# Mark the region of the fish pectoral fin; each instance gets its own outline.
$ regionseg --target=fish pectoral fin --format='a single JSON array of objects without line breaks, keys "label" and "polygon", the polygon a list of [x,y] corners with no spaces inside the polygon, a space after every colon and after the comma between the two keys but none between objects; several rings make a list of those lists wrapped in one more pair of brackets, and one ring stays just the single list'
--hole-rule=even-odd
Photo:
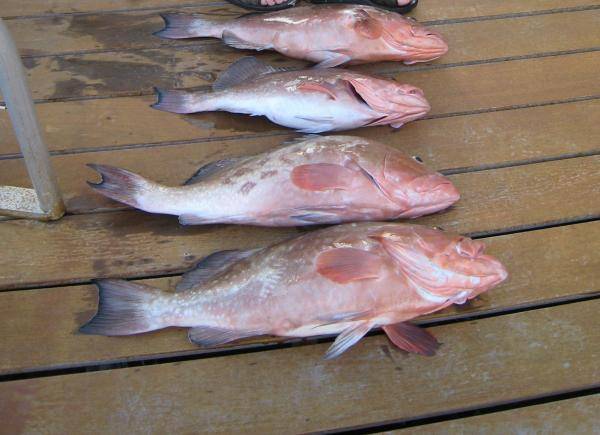
[{"label": "fish pectoral fin", "polygon": [[297,90],[304,92],[319,92],[324,94],[328,96],[331,100],[336,100],[335,90],[335,86],[325,82],[318,83],[316,82],[304,82],[297,86]]},{"label": "fish pectoral fin", "polygon": [[333,51],[324,51],[323,54],[327,57],[312,68],[322,69],[323,68],[331,68],[339,66],[349,62],[352,60],[351,56],[346,54]]},{"label": "fish pectoral fin", "polygon": [[240,85],[264,75],[282,71],[283,70],[271,66],[251,56],[247,56],[240,59],[229,66],[226,70],[222,72],[212,86],[214,91],[222,91],[235,86]]},{"label": "fish pectoral fin", "polygon": [[356,172],[341,165],[325,163],[315,163],[296,166],[291,172],[290,177],[293,184],[300,189],[314,191],[339,190],[347,190],[352,187],[353,181],[356,176]]},{"label": "fish pectoral fin", "polygon": [[260,248],[248,250],[228,250],[216,252],[209,255],[196,264],[194,268],[184,274],[181,279],[177,284],[175,290],[177,292],[185,291],[209,282],[213,277],[226,270],[234,264],[246,258],[251,256],[260,250]]},{"label": "fish pectoral fin", "polygon": [[382,328],[392,343],[401,349],[410,352],[428,356],[434,356],[440,344],[434,336],[424,329],[405,322],[383,326]]},{"label": "fish pectoral fin", "polygon": [[374,279],[378,277],[383,263],[382,259],[377,255],[370,252],[355,248],[333,248],[318,255],[316,262],[317,272],[326,278],[336,283],[345,284],[353,281],[369,279]]},{"label": "fish pectoral fin", "polygon": [[376,39],[382,36],[383,32],[383,27],[379,20],[370,16],[367,11],[363,10],[360,10],[353,25],[354,30],[360,35],[368,39]]},{"label": "fish pectoral fin", "polygon": [[210,177],[217,174],[223,170],[234,166],[241,161],[245,160],[245,158],[229,158],[223,159],[217,161],[211,162],[199,168],[189,179],[185,181],[183,185],[190,185],[198,183],[205,180]]},{"label": "fish pectoral fin", "polygon": [[204,347],[217,346],[241,339],[258,335],[262,335],[262,333],[254,331],[238,331],[221,328],[204,326],[200,326],[198,327],[190,328],[188,331],[188,337],[191,342]]},{"label": "fish pectoral fin", "polygon": [[327,351],[325,355],[325,359],[332,359],[337,357],[357,342],[368,333],[371,328],[371,323],[368,321],[361,321],[351,326],[340,333],[334,342]]}]

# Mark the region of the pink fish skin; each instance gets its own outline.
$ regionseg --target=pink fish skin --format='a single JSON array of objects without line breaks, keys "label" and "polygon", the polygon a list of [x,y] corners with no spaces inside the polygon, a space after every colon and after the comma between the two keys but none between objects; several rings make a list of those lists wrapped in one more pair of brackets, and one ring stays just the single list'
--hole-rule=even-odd
[{"label": "pink fish skin", "polygon": [[448,179],[395,149],[372,140],[349,136],[309,137],[258,155],[214,162],[203,167],[195,178],[195,183],[178,187],[169,187],[157,184],[125,170],[101,165],[90,165],[102,175],[101,184],[91,184],[97,191],[111,198],[148,212],[178,215],[183,224],[235,223],[268,226],[291,226],[418,217],[447,208],[459,199],[459,193]]},{"label": "pink fish skin", "polygon": [[384,61],[401,61],[407,64],[432,61],[444,55],[449,48],[441,35],[411,19],[394,12],[361,5],[338,4],[304,6],[261,14],[251,14],[226,22],[209,20],[206,16],[179,14],[164,14],[165,28],[155,34],[162,37],[178,39],[182,38],[205,37],[221,38],[227,45],[240,49],[273,50],[290,57],[319,63],[319,67],[335,67],[346,63],[354,64]]},{"label": "pink fish skin", "polygon": [[306,133],[347,130],[364,126],[387,125],[398,128],[407,122],[421,118],[429,112],[430,106],[419,88],[389,80],[373,77],[343,69],[318,69],[291,71],[282,71],[267,65],[252,57],[245,57],[230,66],[213,85],[213,92],[191,92],[180,90],[165,91],[157,90],[158,102],[152,106],[156,109],[176,113],[190,113],[212,111],[224,111],[265,116],[273,122]]},{"label": "pink fish skin", "polygon": [[190,327],[189,336],[193,342],[206,346],[218,345],[246,337],[265,334],[288,337],[305,337],[326,334],[339,334],[327,354],[328,358],[336,357],[359,340],[372,328],[382,327],[394,344],[406,350],[427,355],[435,353],[438,343],[430,334],[406,322],[417,317],[473,298],[507,279],[507,272],[499,261],[483,252],[483,244],[468,238],[421,226],[389,223],[361,223],[340,225],[312,232],[261,250],[243,251],[226,251],[209,256],[183,277],[175,293],[161,291],[138,283],[116,280],[99,280],[99,306],[97,315],[80,329],[84,333],[106,335],[129,335],[173,326]]}]

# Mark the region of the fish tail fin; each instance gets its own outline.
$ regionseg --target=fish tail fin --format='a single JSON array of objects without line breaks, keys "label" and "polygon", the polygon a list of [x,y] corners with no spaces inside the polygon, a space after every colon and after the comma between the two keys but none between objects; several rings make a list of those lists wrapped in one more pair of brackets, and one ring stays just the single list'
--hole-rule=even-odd
[{"label": "fish tail fin", "polygon": [[98,192],[105,196],[133,207],[147,211],[160,211],[158,210],[152,210],[145,206],[146,201],[153,190],[159,185],[129,171],[119,168],[107,165],[95,164],[88,164],[87,166],[95,170],[103,177],[99,183],[88,182],[89,185]]},{"label": "fish tail fin", "polygon": [[154,33],[154,35],[163,38],[176,39],[180,39],[202,37],[221,37],[222,29],[218,22],[194,14],[176,13],[165,13],[160,14],[164,21],[165,27],[161,30]]},{"label": "fish tail fin", "polygon": [[201,101],[198,100],[197,93],[183,90],[162,90],[158,88],[154,88],[157,100],[157,102],[150,107],[158,110],[181,114],[186,114],[198,112],[206,110],[200,106]]},{"label": "fish tail fin", "polygon": [[97,314],[78,330],[85,334],[110,336],[135,334],[163,328],[170,325],[164,324],[160,315],[149,309],[151,303],[161,296],[165,297],[164,292],[149,286],[138,283],[123,280],[111,279],[104,279],[95,281],[99,291]]}]

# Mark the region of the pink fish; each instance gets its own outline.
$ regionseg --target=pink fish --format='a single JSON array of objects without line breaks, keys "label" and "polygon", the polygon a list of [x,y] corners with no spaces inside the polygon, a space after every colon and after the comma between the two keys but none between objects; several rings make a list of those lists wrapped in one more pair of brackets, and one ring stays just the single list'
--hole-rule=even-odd
[{"label": "pink fish", "polygon": [[156,33],[161,37],[178,39],[183,38],[208,37],[220,38],[228,45],[239,49],[264,50],[274,50],[289,57],[317,62],[319,67],[333,67],[348,63],[355,64],[382,61],[401,61],[407,64],[430,61],[439,58],[449,50],[442,36],[411,19],[394,12],[361,5],[340,4],[304,6],[261,14],[249,14],[226,22],[213,20],[205,16],[182,14],[163,14],[166,28]]},{"label": "pink fish", "polygon": [[265,116],[273,122],[306,133],[346,130],[365,126],[388,125],[398,128],[407,122],[421,118],[429,111],[430,107],[421,90],[413,86],[400,84],[392,80],[376,78],[343,69],[319,69],[290,71],[278,69],[265,64],[252,57],[245,57],[230,66],[213,85],[213,92],[192,92],[181,90],[162,91],[157,89],[158,101],[152,107],[161,110],[178,113],[190,113],[212,111],[224,111]]},{"label": "pink fish", "polygon": [[169,187],[152,182],[125,170],[102,165],[89,165],[103,175],[101,184],[91,184],[97,191],[108,197],[149,212],[178,215],[182,224],[232,223],[271,226],[291,226],[355,221],[412,218],[444,209],[459,199],[458,191],[448,179],[395,149],[374,141],[350,136],[311,137],[258,155],[217,161],[202,167],[186,186]]},{"label": "pink fish", "polygon": [[492,288],[507,278],[507,272],[499,261],[483,252],[484,246],[481,242],[416,225],[373,223],[339,225],[312,232],[261,250],[220,252],[208,256],[182,278],[175,292],[164,292],[139,283],[119,280],[100,280],[98,313],[80,329],[82,333],[105,335],[130,335],[172,326],[189,327],[189,340],[203,346],[215,346],[243,338],[265,334],[286,337],[306,337],[325,334],[339,334],[327,353],[326,358],[336,357],[358,341],[372,328],[381,327],[396,346],[407,351],[428,355],[435,353],[438,343],[429,333],[406,322],[419,316],[437,311],[456,303],[460,304]]}]

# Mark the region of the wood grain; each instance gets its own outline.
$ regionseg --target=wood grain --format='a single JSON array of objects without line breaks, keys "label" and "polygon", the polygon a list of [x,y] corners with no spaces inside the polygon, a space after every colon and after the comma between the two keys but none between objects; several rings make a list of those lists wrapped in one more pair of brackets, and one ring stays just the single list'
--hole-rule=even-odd
[{"label": "wood grain", "polygon": [[[251,228],[240,226],[180,226],[175,217],[152,215],[137,211],[105,213],[69,216],[58,222],[47,224],[24,220],[0,221],[0,252],[4,253],[0,260],[0,289],[18,288],[76,282],[102,277],[140,277],[180,272],[194,264],[199,258],[217,250],[261,246],[297,233],[294,229]],[[425,225],[439,225],[449,230],[464,233],[481,233],[513,229],[600,216],[600,156],[591,156],[536,164],[454,175],[450,177],[462,195],[461,200],[446,212],[414,220]]]},{"label": "wood grain", "polygon": [[218,432],[236,432],[241,427],[251,433],[295,433],[372,424],[385,421],[403,421],[433,414],[441,414],[588,387],[597,383],[600,375],[598,364],[600,331],[596,326],[600,300],[583,302],[431,328],[443,345],[435,357],[428,358],[402,353],[392,348],[385,337],[380,335],[365,338],[338,360],[324,361],[322,357],[329,343],[199,360],[0,383],[0,394],[4,399],[4,427],[15,433],[33,433],[43,431],[54,433],[122,433],[131,431],[155,433]]},{"label": "wood grain", "polygon": [[[600,67],[600,53],[583,53],[579,54],[423,71],[403,72],[396,77],[401,81],[408,82],[423,88],[433,107],[431,115],[438,116],[473,111],[483,111],[522,105],[534,105],[569,99],[600,95],[600,83],[597,79],[597,72]],[[223,113],[212,113],[182,116],[157,111],[148,107],[155,99],[150,96],[140,97],[112,98],[40,104],[36,105],[41,124],[45,129],[48,146],[52,150],[68,150],[98,147],[115,147],[130,144],[155,143],[167,141],[197,140],[247,135],[271,134],[287,131],[263,119],[254,119],[248,123],[248,117]],[[120,77],[128,83],[114,83],[110,89],[121,88],[149,93],[152,83],[167,87],[173,86],[173,79],[154,74],[146,81],[127,74]],[[7,114],[0,112],[0,149],[2,153],[18,153],[18,147],[8,127]]]},{"label": "wood grain", "polygon": [[[600,124],[596,121],[600,116],[600,100],[590,101],[436,119],[408,124],[399,134],[390,129],[362,129],[360,135],[395,147],[410,155],[420,156],[427,165],[438,170],[458,171],[558,158],[562,156],[600,152]],[[95,179],[95,172],[84,167],[86,163],[94,162],[123,167],[168,185],[179,185],[205,163],[226,157],[246,155],[269,150],[294,136],[292,134],[252,139],[237,139],[123,150],[116,149],[105,152],[59,155],[52,158],[58,175],[60,187],[69,213],[80,213],[108,209],[125,209],[123,205],[99,195],[88,187],[85,181]],[[22,159],[0,160],[0,184],[27,185],[28,179]]]},{"label": "wood grain", "polygon": [[[184,330],[175,328],[133,337],[105,337],[76,334],[77,329],[95,313],[97,301],[95,285],[84,285],[0,293],[0,329],[5,332],[0,336],[0,343],[4,356],[0,362],[0,373],[4,374],[101,363],[216,351],[200,349],[189,343]],[[459,318],[477,313],[502,311],[508,308],[532,306],[559,300],[574,299],[599,292],[600,286],[600,258],[593,253],[600,251],[600,222],[587,223],[494,237],[486,239],[487,252],[499,258],[510,272],[510,279],[502,285],[472,301],[468,306],[457,306],[422,318],[421,320]],[[148,284],[164,289],[172,289],[179,277],[143,280]],[[276,340],[264,337],[228,347],[256,347]]]},{"label": "wood grain", "polygon": [[[232,49],[219,42],[195,44],[176,48],[164,48],[33,58],[25,59],[35,100],[55,100],[78,97],[131,95],[140,92],[149,92],[154,85],[162,86],[189,87],[210,85],[218,74],[241,56],[255,53]],[[588,49],[598,46],[600,39],[600,10],[584,12],[456,24],[435,28],[447,36],[451,51],[441,59],[433,63],[437,66],[537,54]],[[387,73],[391,71],[398,77],[398,71],[418,75],[419,67],[409,67],[396,63],[389,63],[385,65],[375,64],[358,66],[353,69],[371,74]],[[311,65],[305,62],[292,60],[274,52],[259,53],[260,58],[269,64],[298,68]]]},{"label": "wood grain", "polygon": [[[88,12],[98,12],[120,10],[132,10],[149,8],[162,9],[173,9],[193,5],[197,8],[203,8],[212,5],[224,5],[228,3],[215,1],[163,0],[79,0],[75,2],[71,0],[49,0],[41,2],[36,0],[4,0],[2,11],[0,16],[7,17],[54,14],[66,14]],[[594,0],[529,0],[525,3],[518,0],[508,0],[501,2],[494,0],[464,0],[450,5],[446,0],[421,0],[420,5],[411,15],[421,20],[468,18],[491,15],[498,15],[510,13],[522,13],[548,11],[559,8],[573,8],[590,6],[594,5]],[[245,12],[242,8],[236,8],[241,13]]]},{"label": "wood grain", "polygon": [[[83,54],[92,51],[135,50],[165,47],[162,52],[145,51],[140,53],[149,62],[160,63],[159,57],[168,55],[187,46],[188,50],[182,52],[187,56],[196,56],[197,52],[193,47],[208,46],[211,50],[223,44],[216,39],[210,38],[187,40],[171,40],[154,37],[152,33],[163,28],[163,21],[156,11],[106,14],[74,15],[33,19],[11,20],[7,22],[22,55],[39,57],[56,54]],[[435,64],[444,64],[557,51],[580,49],[597,46],[600,37],[598,28],[599,10],[588,10],[481,21],[473,21],[435,25],[435,29],[444,35],[451,48],[450,52]],[[235,6],[211,6],[200,10],[207,19],[225,21],[235,18]],[[214,65],[230,63],[236,52],[232,50],[214,52],[219,58],[213,59]],[[116,62],[128,60],[124,52],[118,57],[116,53],[111,57],[81,57],[82,63],[102,60]],[[58,63],[50,61],[38,64],[36,68],[47,68]],[[63,65],[74,69],[70,72],[75,75],[78,64],[72,61]],[[237,55],[249,52],[237,51]]]},{"label": "wood grain", "polygon": [[385,433],[399,435],[430,435],[454,433],[484,433],[492,435],[503,435],[509,433],[557,433],[577,435],[596,434],[600,428],[598,424],[598,411],[600,407],[600,394],[591,395],[504,411],[500,412],[430,424]]}]

